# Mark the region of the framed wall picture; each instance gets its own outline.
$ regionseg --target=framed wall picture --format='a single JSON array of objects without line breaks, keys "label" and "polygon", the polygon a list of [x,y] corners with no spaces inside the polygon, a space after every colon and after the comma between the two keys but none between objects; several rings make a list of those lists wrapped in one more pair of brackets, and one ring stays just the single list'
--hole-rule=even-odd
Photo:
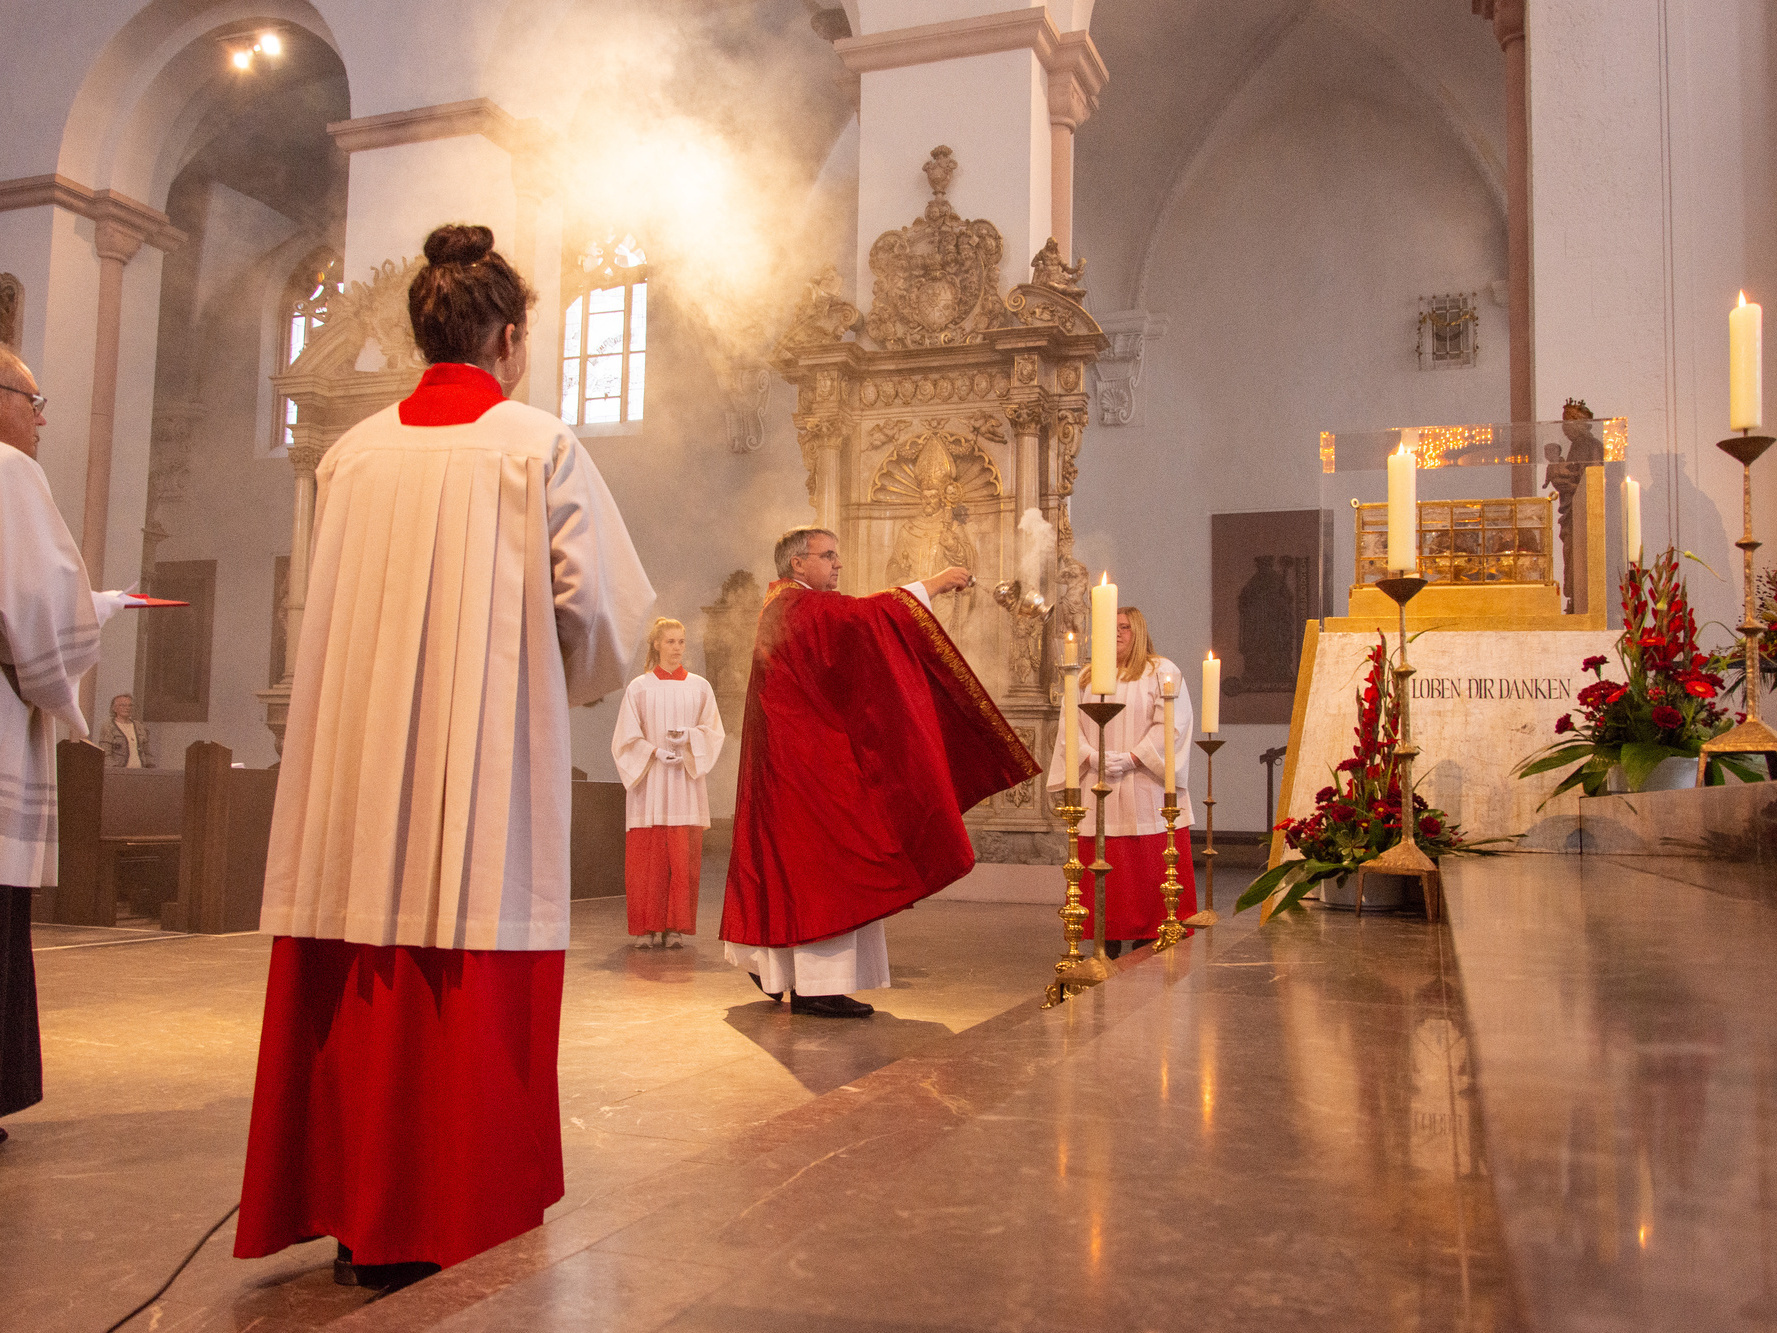
[{"label": "framed wall picture", "polygon": [[1289,724],[1306,620],[1320,618],[1329,600],[1331,516],[1318,509],[1212,514],[1212,647],[1223,664],[1223,724]]}]

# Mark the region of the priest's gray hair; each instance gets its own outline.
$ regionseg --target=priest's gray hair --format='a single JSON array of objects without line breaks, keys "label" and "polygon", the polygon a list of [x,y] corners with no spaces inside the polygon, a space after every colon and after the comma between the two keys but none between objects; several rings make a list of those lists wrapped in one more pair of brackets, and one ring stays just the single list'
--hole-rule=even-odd
[{"label": "priest's gray hair", "polygon": [[774,559],[777,575],[781,579],[793,578],[791,560],[807,557],[810,538],[816,535],[825,535],[838,542],[837,534],[827,529],[812,525],[805,525],[790,529],[779,538],[774,549]]},{"label": "priest's gray hair", "polygon": [[4,343],[0,343],[0,374],[6,374],[8,378],[18,378],[21,382],[31,376],[27,365],[14,349]]}]

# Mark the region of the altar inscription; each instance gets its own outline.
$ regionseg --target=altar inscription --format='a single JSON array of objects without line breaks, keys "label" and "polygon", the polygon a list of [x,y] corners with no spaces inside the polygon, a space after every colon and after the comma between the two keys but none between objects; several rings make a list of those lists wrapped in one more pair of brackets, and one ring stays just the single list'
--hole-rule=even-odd
[{"label": "altar inscription", "polygon": [[[1525,780],[1512,776],[1517,764],[1556,738],[1555,722],[1576,707],[1575,695],[1591,679],[1579,670],[1585,656],[1613,653],[1614,631],[1429,631],[1414,636],[1408,654],[1415,671],[1410,684],[1418,794],[1453,817],[1472,838],[1521,835],[1520,850],[1559,851],[1577,830],[1578,796],[1572,792],[1543,804],[1564,774],[1556,772]],[[1313,808],[1316,792],[1328,784],[1335,766],[1351,753],[1359,690],[1378,636],[1372,633],[1320,633],[1305,683],[1309,698],[1295,712],[1301,720],[1291,737],[1291,779],[1279,802],[1279,818],[1301,818]],[[1398,650],[1398,634],[1386,636],[1391,658]]]}]

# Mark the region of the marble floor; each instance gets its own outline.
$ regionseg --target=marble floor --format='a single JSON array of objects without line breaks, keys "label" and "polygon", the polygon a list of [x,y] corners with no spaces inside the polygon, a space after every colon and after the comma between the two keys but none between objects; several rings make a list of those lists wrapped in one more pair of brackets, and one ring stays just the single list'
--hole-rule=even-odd
[{"label": "marble floor", "polygon": [[[897,980],[868,1024],[790,1018],[723,965],[707,936],[681,955],[626,950],[618,902],[579,904],[565,1002],[562,1081],[569,1192],[541,1228],[379,1302],[330,1284],[328,1241],[250,1263],[231,1260],[226,1226],[156,1308],[131,1326],[164,1330],[628,1330],[910,1333],[914,1330],[1427,1330],[1776,1329],[1767,1162],[1777,1124],[1777,929],[1771,868],[1625,858],[1520,856],[1451,868],[1448,922],[1314,909],[1260,928],[1247,913],[1162,956],[1140,950],[1103,986],[1047,1012],[1037,1006],[1056,930],[1049,908],[928,903],[889,924]],[[99,1330],[145,1296],[232,1200],[238,1178],[266,947],[255,936],[127,942],[46,931],[39,941],[50,1100],[16,1118],[0,1159],[0,1327]]]}]

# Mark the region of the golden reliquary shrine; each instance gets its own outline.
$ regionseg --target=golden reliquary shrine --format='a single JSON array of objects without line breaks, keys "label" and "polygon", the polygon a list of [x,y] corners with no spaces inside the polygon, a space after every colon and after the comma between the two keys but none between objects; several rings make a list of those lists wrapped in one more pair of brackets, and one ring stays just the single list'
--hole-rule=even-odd
[{"label": "golden reliquary shrine", "polygon": [[1379,432],[1322,433],[1323,504],[1334,514],[1348,509],[1351,525],[1346,547],[1350,553],[1349,610],[1327,621],[1327,631],[1394,628],[1399,612],[1375,584],[1387,576],[1387,504],[1381,499],[1387,455],[1405,446],[1417,456],[1420,497],[1417,504],[1418,575],[1429,585],[1409,604],[1408,621],[1424,629],[1600,629],[1606,626],[1611,580],[1606,465],[1625,461],[1628,423],[1615,419],[1409,428]]}]

